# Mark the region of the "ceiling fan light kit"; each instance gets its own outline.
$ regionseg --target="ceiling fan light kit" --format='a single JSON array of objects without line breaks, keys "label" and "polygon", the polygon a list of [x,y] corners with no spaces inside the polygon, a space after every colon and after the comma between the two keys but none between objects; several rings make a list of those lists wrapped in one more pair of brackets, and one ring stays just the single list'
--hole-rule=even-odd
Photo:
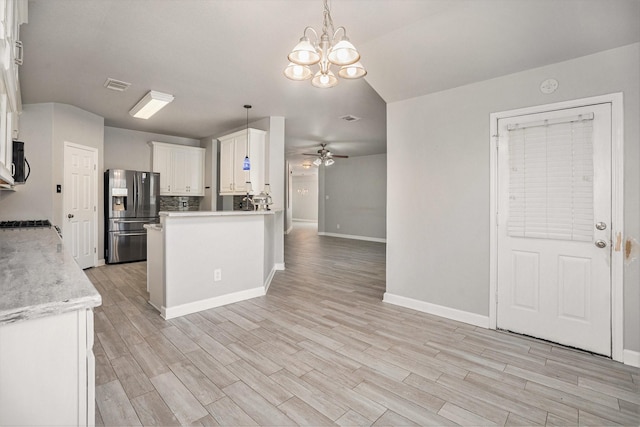
[{"label": "ceiling fan light kit", "polygon": [[333,165],[335,162],[334,158],[349,158],[345,155],[335,155],[328,150],[325,143],[321,144],[321,149],[317,151],[317,154],[307,153],[303,153],[303,155],[316,156],[318,157],[313,161],[313,165],[318,167],[322,165],[329,166]]},{"label": "ceiling fan light kit", "polygon": [[[329,88],[338,84],[338,78],[330,69],[332,65],[339,67],[338,76],[347,79],[356,79],[364,76],[368,73],[360,62],[360,54],[347,37],[345,28],[341,26],[334,30],[333,22],[327,0],[324,0],[323,27],[321,37],[310,25],[305,28],[301,39],[288,56],[289,64],[284,71],[285,76],[291,80],[300,81],[312,78],[312,85],[319,88]],[[318,64],[319,70],[314,73],[310,66]],[[315,43],[312,43],[308,35],[310,33],[314,35]],[[338,39],[338,35],[342,30],[342,37]]]}]

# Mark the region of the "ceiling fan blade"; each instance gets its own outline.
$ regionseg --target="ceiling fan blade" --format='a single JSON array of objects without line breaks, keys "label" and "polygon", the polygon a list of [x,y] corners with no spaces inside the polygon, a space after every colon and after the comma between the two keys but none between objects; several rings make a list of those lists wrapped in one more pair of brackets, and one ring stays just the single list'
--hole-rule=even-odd
[{"label": "ceiling fan blade", "polygon": [[302,155],[315,156],[317,157],[318,156],[317,152],[316,154],[306,153],[302,153]]},{"label": "ceiling fan blade", "polygon": [[347,158],[350,156],[342,155],[337,155],[334,154],[330,157],[337,158]]}]

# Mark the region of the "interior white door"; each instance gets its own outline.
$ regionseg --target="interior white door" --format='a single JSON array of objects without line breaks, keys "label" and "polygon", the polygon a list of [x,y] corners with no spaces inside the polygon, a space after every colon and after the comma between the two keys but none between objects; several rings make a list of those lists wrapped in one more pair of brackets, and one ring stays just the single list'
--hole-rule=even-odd
[{"label": "interior white door", "polygon": [[509,118],[499,120],[498,167],[498,257],[497,327],[609,356],[611,350],[611,104],[589,106]]},{"label": "interior white door", "polygon": [[65,143],[64,150],[64,183],[63,192],[64,198],[63,238],[65,246],[72,254],[81,268],[85,269],[95,265],[96,248],[95,235],[96,222],[95,218],[96,200],[96,179],[97,175],[96,168],[97,154],[94,149],[74,144]]}]

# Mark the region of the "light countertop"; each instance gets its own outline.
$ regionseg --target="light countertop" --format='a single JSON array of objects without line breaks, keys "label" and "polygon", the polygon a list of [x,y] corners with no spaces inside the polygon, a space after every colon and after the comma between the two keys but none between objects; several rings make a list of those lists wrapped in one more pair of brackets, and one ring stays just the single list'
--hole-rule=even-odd
[{"label": "light countertop", "polygon": [[257,211],[253,210],[249,211],[242,211],[238,210],[234,211],[162,211],[158,214],[161,216],[170,217],[203,217],[226,216],[236,216],[259,215],[270,215],[280,211],[280,209],[273,209],[275,210],[263,211]]},{"label": "light countertop", "polygon": [[0,231],[0,325],[83,309],[95,307],[101,305],[101,296],[70,254],[65,249],[60,238],[53,228],[6,230]]}]

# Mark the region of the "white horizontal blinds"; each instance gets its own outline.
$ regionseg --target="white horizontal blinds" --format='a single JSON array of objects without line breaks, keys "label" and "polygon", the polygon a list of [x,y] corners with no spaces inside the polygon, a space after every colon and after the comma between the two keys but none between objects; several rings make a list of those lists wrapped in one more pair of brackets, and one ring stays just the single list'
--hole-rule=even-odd
[{"label": "white horizontal blinds", "polygon": [[539,238],[583,241],[592,241],[593,225],[593,180],[594,176],[593,157],[593,114],[556,120],[508,126],[509,154],[509,202],[508,235],[515,237]]}]

